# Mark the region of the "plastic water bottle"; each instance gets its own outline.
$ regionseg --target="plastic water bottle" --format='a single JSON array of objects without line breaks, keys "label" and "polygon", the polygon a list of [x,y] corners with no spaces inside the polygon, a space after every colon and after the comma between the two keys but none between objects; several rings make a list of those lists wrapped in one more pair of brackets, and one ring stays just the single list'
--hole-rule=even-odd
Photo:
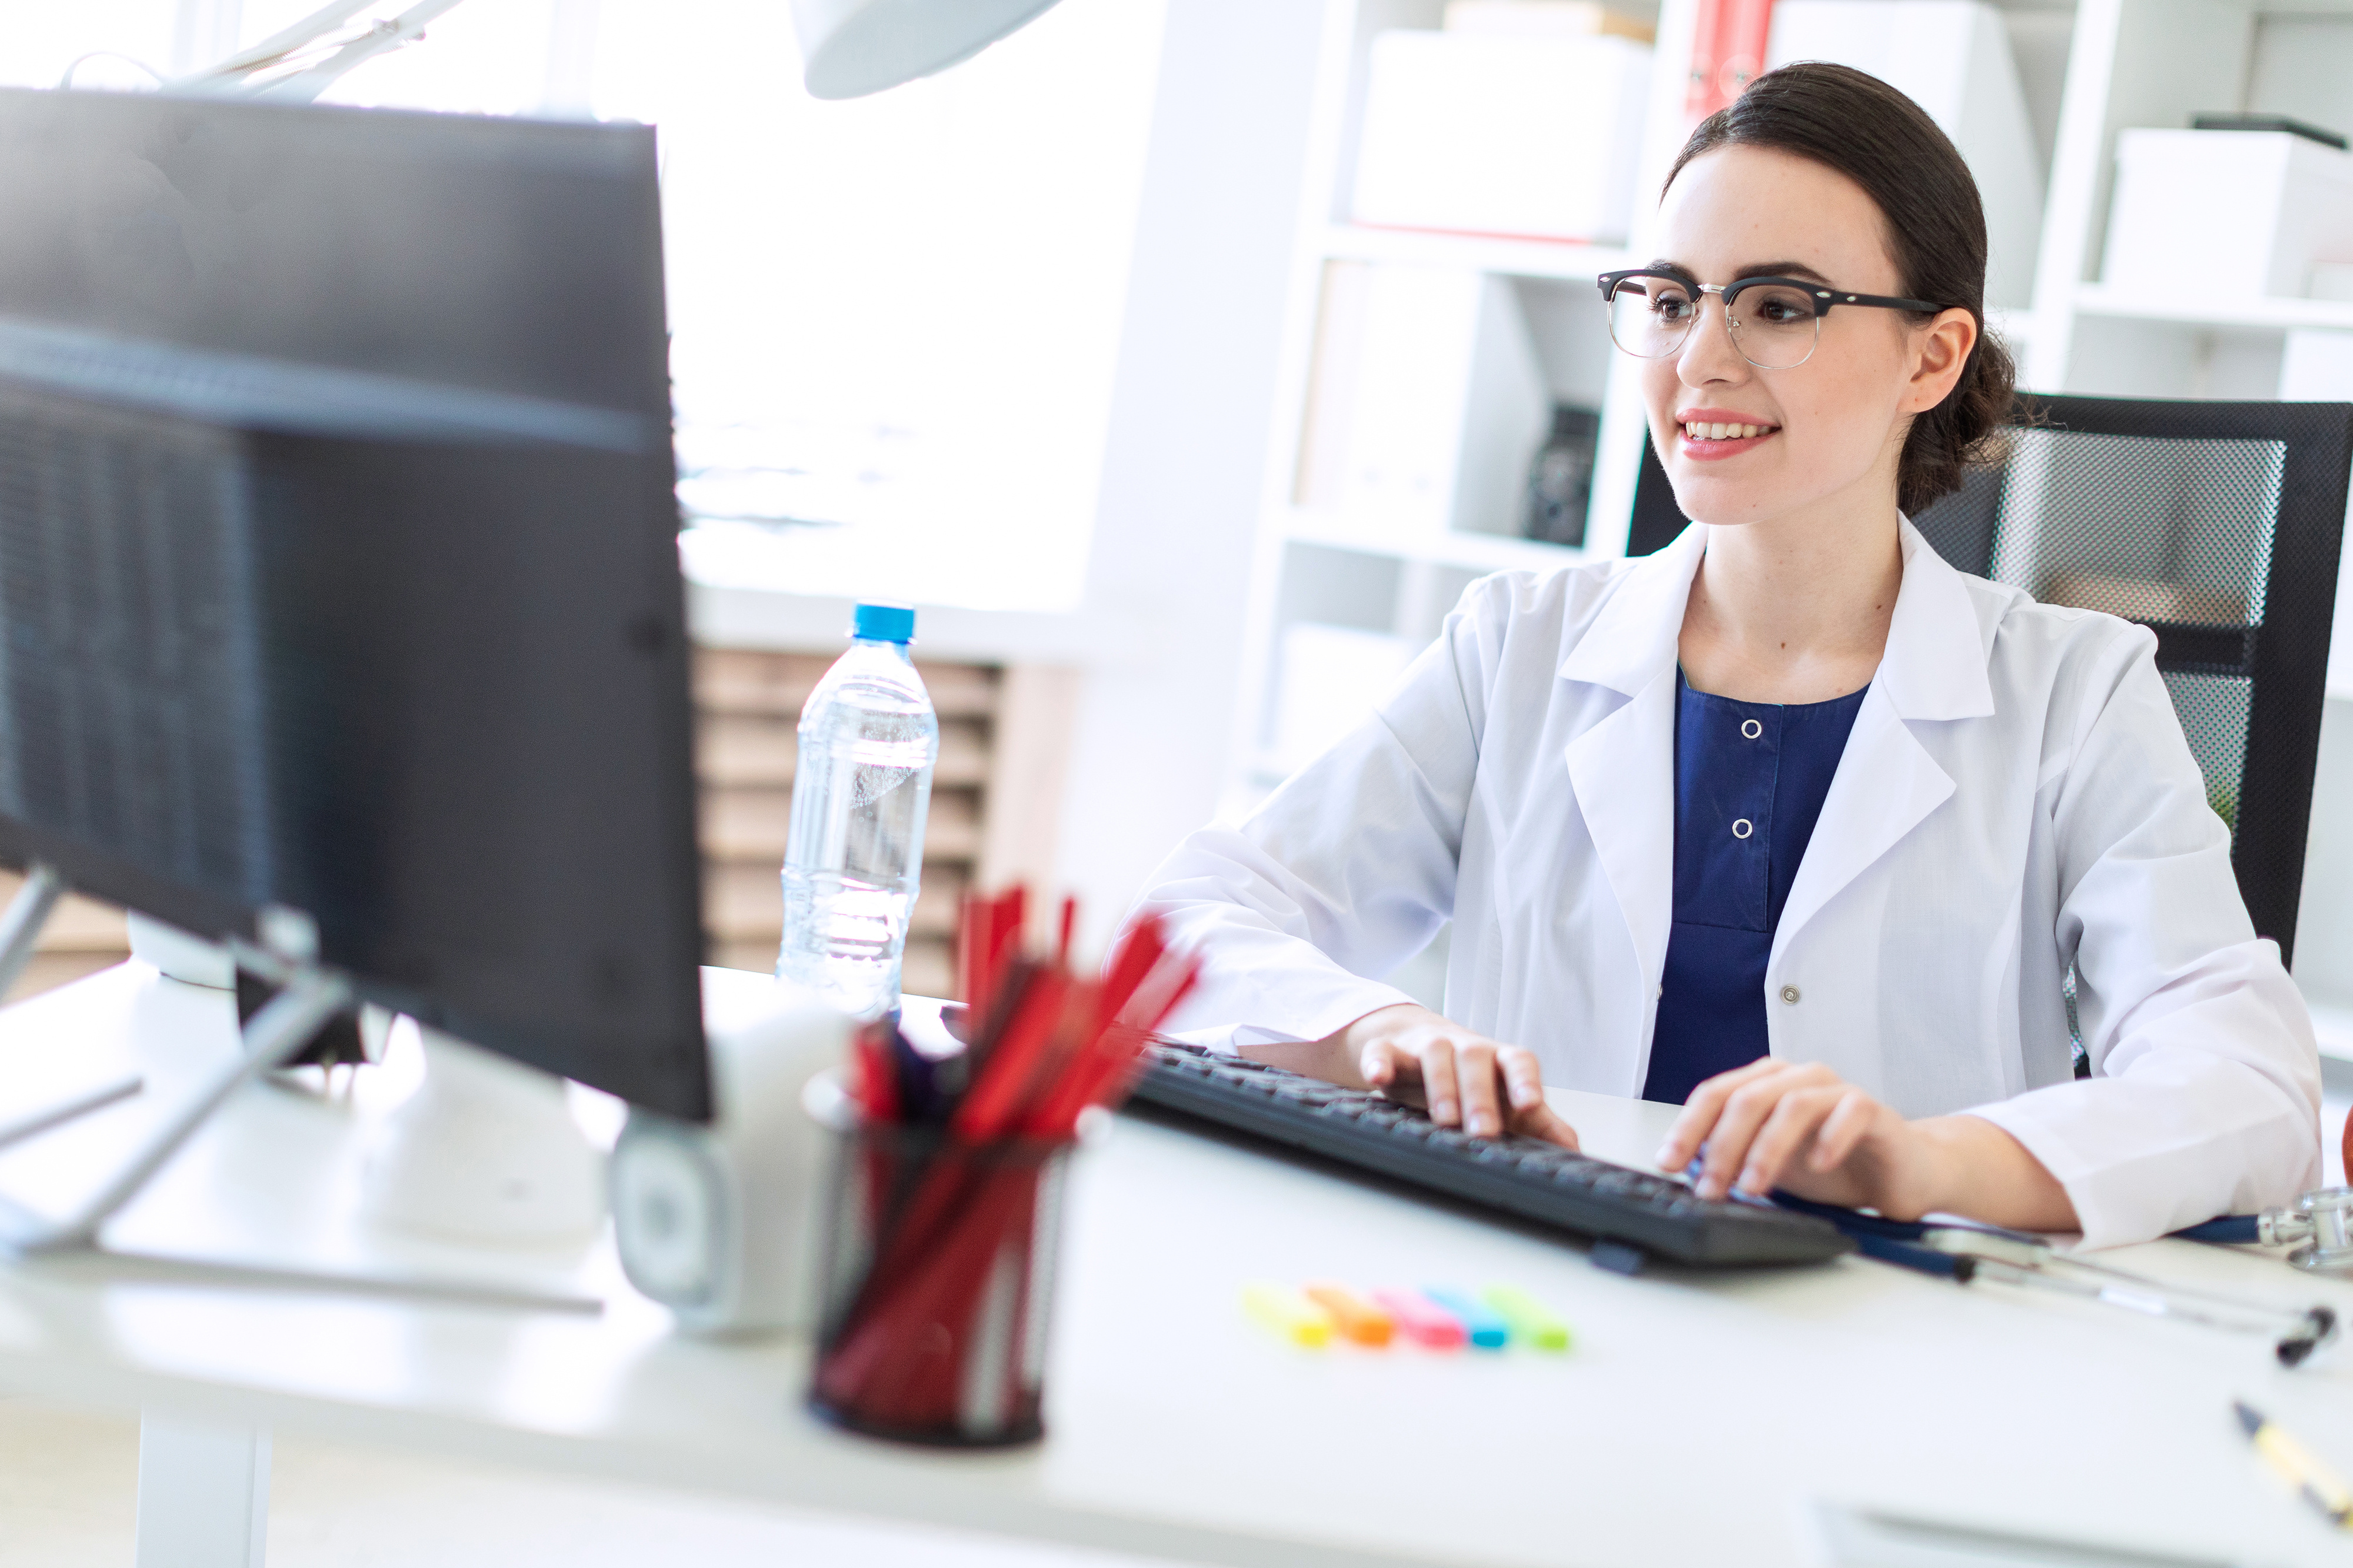
[{"label": "plastic water bottle", "polygon": [[901,605],[859,605],[855,611],[851,646],[816,686],[802,710],[787,850],[782,871],[785,919],[777,973],[859,1018],[876,1017],[898,1005],[901,966],[909,918],[918,889],[926,817],[939,729],[927,692],[908,655],[915,613]]}]

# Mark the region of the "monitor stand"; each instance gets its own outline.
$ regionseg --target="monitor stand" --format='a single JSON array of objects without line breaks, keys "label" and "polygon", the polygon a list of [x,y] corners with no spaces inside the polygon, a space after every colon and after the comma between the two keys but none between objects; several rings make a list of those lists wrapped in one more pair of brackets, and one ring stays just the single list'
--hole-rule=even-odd
[{"label": "monitor stand", "polygon": [[[603,1310],[602,1291],[565,1279],[475,1279],[443,1263],[421,1268],[410,1259],[369,1259],[352,1267],[313,1267],[301,1259],[206,1255],[170,1247],[121,1251],[100,1246],[100,1234],[234,1091],[298,1058],[354,998],[347,980],[309,961],[300,950],[316,947],[307,920],[290,911],[266,910],[258,923],[266,940],[261,945],[232,941],[225,949],[230,961],[283,988],[240,1026],[244,1051],[212,1071],[109,1172],[94,1194],[61,1215],[46,1215],[0,1194],[0,1259],[87,1253],[115,1258],[134,1268],[162,1267],[179,1276],[311,1289],[325,1289],[532,1310],[595,1313]],[[46,916],[65,889],[54,869],[36,865],[17,900],[0,915],[0,973],[20,974]],[[0,1122],[0,1150],[142,1090],[142,1079],[132,1074],[10,1122]],[[547,1087],[561,1114],[563,1091],[549,1079]],[[589,1148],[590,1188],[601,1196]],[[190,937],[183,943],[193,952],[211,947]],[[566,1126],[576,1142],[583,1137],[566,1117]]]},{"label": "monitor stand", "polygon": [[429,1027],[414,1025],[425,1067],[423,1083],[375,1129],[364,1166],[361,1214],[373,1223],[420,1236],[476,1246],[579,1252],[597,1238],[606,1215],[601,1156],[572,1115],[564,1080],[540,1069],[512,1062]]},{"label": "monitor stand", "polygon": [[[401,1079],[413,1049],[422,1058],[423,1082],[374,1129],[363,1169],[359,1215],[369,1224],[437,1241],[543,1251],[579,1250],[596,1239],[606,1211],[601,1153],[573,1118],[562,1079],[517,1064],[432,1028],[363,1007],[361,1028],[366,1062],[383,1064],[398,1029],[401,1058],[377,1076]],[[226,949],[142,915],[130,916],[132,953],[174,980],[220,990],[237,990],[236,966]]]},{"label": "monitor stand", "polygon": [[[97,1189],[62,1215],[46,1215],[0,1194],[0,1250],[18,1256],[95,1248],[99,1228],[140,1192],[225,1100],[237,1089],[300,1053],[323,1026],[352,1001],[348,983],[316,965],[295,941],[273,949],[239,950],[240,960],[263,971],[284,989],[242,1026],[243,1054],[207,1074],[186,1101],[159,1121]],[[0,919],[0,982],[12,986],[29,961],[40,932],[66,885],[53,868],[37,864],[29,869],[25,885]],[[0,1148],[8,1147],[138,1091],[142,1082],[135,1077],[100,1086],[66,1105],[47,1108],[0,1131]],[[263,921],[291,933],[307,921]]]}]

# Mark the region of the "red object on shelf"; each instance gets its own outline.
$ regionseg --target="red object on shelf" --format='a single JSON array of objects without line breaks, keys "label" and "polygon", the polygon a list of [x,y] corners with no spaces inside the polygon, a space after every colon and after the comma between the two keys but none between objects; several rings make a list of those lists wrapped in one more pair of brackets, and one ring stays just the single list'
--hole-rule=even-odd
[{"label": "red object on shelf", "polygon": [[1686,112],[1694,123],[1730,104],[1762,70],[1770,30],[1772,0],[1699,0],[1694,36],[1692,63],[1687,84]]}]

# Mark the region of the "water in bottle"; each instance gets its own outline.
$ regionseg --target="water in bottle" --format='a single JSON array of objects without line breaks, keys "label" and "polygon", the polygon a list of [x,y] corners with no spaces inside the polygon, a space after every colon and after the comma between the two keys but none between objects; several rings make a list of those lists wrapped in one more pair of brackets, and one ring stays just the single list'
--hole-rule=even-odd
[{"label": "water in bottle", "polygon": [[818,683],[802,711],[787,851],[782,872],[785,920],[777,974],[858,1017],[874,1017],[898,1005],[900,970],[909,918],[916,896],[938,729],[928,694],[908,655],[914,611],[901,606],[861,605],[856,610],[850,647]]}]

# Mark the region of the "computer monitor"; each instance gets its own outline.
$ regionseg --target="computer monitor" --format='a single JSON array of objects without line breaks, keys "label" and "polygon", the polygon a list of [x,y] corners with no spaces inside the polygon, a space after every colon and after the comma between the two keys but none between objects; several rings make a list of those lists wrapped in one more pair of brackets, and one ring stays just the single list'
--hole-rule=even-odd
[{"label": "computer monitor", "polygon": [[463,1038],[667,1112],[703,1120],[711,1109],[699,991],[700,922],[687,637],[676,552],[656,153],[650,129],[110,94],[0,90],[0,861],[54,866],[70,884],[208,938],[252,937],[265,910],[309,917],[319,959],[361,995]]}]

